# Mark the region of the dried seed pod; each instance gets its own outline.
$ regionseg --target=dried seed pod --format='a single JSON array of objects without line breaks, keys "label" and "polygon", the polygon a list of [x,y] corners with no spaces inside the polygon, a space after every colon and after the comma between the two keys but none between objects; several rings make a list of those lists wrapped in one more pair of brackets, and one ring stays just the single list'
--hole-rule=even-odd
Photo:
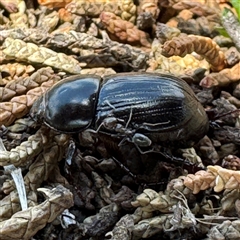
[{"label": "dried seed pod", "polygon": [[230,48],[225,51],[227,52],[224,52],[226,60],[228,66],[233,66],[239,62],[240,58],[240,52],[235,48],[237,47],[230,47]]},{"label": "dried seed pod", "polygon": [[141,207],[143,212],[150,212],[159,211],[164,213],[168,213],[171,212],[171,208],[172,206],[177,204],[178,200],[178,199],[173,197],[174,195],[178,195],[179,191],[183,193],[187,199],[192,196],[192,192],[184,186],[183,181],[181,176],[180,178],[171,180],[171,181],[167,186],[167,187],[163,194],[163,192],[158,193],[155,191],[151,189],[145,189],[142,194],[138,195],[135,201],[131,204],[135,207]]},{"label": "dried seed pod", "polygon": [[43,16],[43,18],[41,18],[41,21],[38,21],[37,26],[39,28],[45,29],[43,30],[46,32],[50,32],[54,30],[58,24],[59,22],[59,15],[57,11],[53,11],[48,14]]},{"label": "dried seed pod", "polygon": [[25,77],[29,75],[28,74],[32,73],[35,69],[32,65],[26,65],[19,63],[9,63],[7,64],[2,64],[0,67],[1,75],[3,75],[3,73],[7,75],[9,75],[9,77],[5,77],[0,81],[1,83],[0,85],[5,85],[8,81],[9,80],[16,79],[21,76],[21,77]]},{"label": "dried seed pod", "polygon": [[41,86],[28,91],[26,95],[17,96],[11,99],[10,102],[1,102],[0,105],[0,123],[3,124],[7,126],[11,124],[16,118],[20,118],[29,112],[29,111],[35,100],[50,88],[57,81],[51,80],[48,81],[43,83]]},{"label": "dried seed pod", "polygon": [[[27,141],[24,142],[19,146],[14,149],[12,149],[9,151],[0,151],[0,164],[1,166],[5,166],[11,164],[17,166],[26,164],[27,161],[32,161],[34,157],[38,155],[42,150],[45,145],[52,141],[54,137],[55,137],[60,134],[59,133],[55,133],[51,131],[49,133],[49,129],[42,127],[33,135],[29,137]],[[67,135],[63,135],[61,136],[65,136]]]},{"label": "dried seed pod", "polygon": [[110,12],[101,12],[100,17],[101,21],[108,32],[111,39],[120,41],[121,42],[135,44],[140,44],[143,46],[147,47],[151,47],[151,43],[148,34],[140,30],[130,22],[121,19],[121,18]]},{"label": "dried seed pod", "polygon": [[220,159],[218,153],[215,148],[210,139],[208,136],[205,136],[199,141],[198,146],[200,150],[201,154],[201,155],[203,159],[207,159],[208,160],[206,161],[211,163],[211,165],[215,165],[219,160]]},{"label": "dried seed pod", "polygon": [[223,160],[222,165],[223,168],[225,168],[233,170],[240,170],[240,158],[234,155],[230,155],[226,156]]},{"label": "dried seed pod", "polygon": [[133,0],[120,0],[122,1],[118,1],[118,3],[122,12],[120,16],[122,19],[130,22],[134,24],[135,22],[137,9],[136,5],[135,5]]},{"label": "dried seed pod", "polygon": [[[2,34],[5,38],[13,36],[17,39],[23,39],[26,41],[35,42],[39,44],[45,43],[44,46],[48,48],[60,48],[66,49],[74,54],[78,54],[84,49],[92,50],[93,52],[102,50],[105,54],[111,54],[114,58],[123,60],[131,66],[138,69],[146,67],[146,61],[148,58],[148,53],[138,48],[136,48],[126,44],[122,44],[108,39],[99,39],[95,37],[88,34],[74,31],[67,32],[53,33],[49,34],[41,30],[31,28],[33,29],[24,29],[24,31],[21,29],[12,29],[5,31]],[[1,55],[4,56],[4,54]]]},{"label": "dried seed pod", "polygon": [[[9,195],[5,196],[0,202],[1,206],[0,217],[0,225],[3,221],[7,220],[11,219],[11,218],[13,214],[18,212],[21,210],[21,206],[19,200],[19,196],[17,190],[13,190],[15,191],[11,191]],[[36,192],[32,191],[29,191],[27,195],[27,203],[29,207],[32,207],[37,205],[37,196]],[[1,233],[0,231],[0,235],[1,237]]]},{"label": "dried seed pod", "polygon": [[204,16],[196,18],[197,19],[191,18],[186,20],[183,18],[179,16],[177,16],[176,19],[177,23],[176,23],[179,30],[183,33],[205,36],[213,38],[217,33],[216,29],[216,23],[212,21],[208,21],[210,20],[208,18]]},{"label": "dried seed pod", "polygon": [[37,231],[41,229],[49,222],[51,222],[66,209],[70,208],[73,204],[73,197],[71,192],[67,189],[60,185],[55,188],[51,190],[44,188],[37,189],[46,195],[47,200],[40,204],[36,206],[28,208],[27,210],[21,211],[13,215],[10,219],[0,222],[0,229],[1,227],[0,238],[3,240],[12,239],[16,239],[16,235],[18,239],[30,239]]},{"label": "dried seed pod", "polygon": [[131,233],[134,226],[134,218],[132,215],[128,214],[126,214],[116,223],[112,231],[108,232],[105,236],[107,237],[111,236],[111,240],[126,239],[131,239],[132,235]]},{"label": "dried seed pod", "polygon": [[186,159],[193,164],[201,168],[205,167],[204,166],[201,159],[197,154],[194,148],[192,147],[193,148],[180,149],[180,153],[181,152],[184,159]]},{"label": "dried seed pod", "polygon": [[170,6],[175,9],[178,10],[182,10],[187,9],[191,11],[194,14],[198,16],[205,16],[211,21],[217,22],[220,23],[220,9],[218,5],[217,4],[211,5],[212,2],[203,3],[198,1],[192,1],[194,2],[188,1],[183,1],[175,0],[171,0],[169,3],[168,7]]},{"label": "dried seed pod", "polygon": [[213,71],[218,71],[222,70],[225,66],[225,58],[224,54],[220,50],[219,46],[211,39],[206,37],[191,35],[186,36],[188,37],[175,37],[171,40],[164,43],[162,50],[162,54],[167,57],[174,56],[172,55],[184,56],[189,53],[195,52],[205,57],[207,61],[211,64],[212,67],[211,67]]},{"label": "dried seed pod", "polygon": [[211,227],[208,233],[208,238],[206,238],[210,240],[217,239],[238,239],[240,234],[240,220],[231,221],[229,220],[225,220],[223,223],[219,224],[216,226]]},{"label": "dried seed pod", "polygon": [[89,236],[93,237],[100,236],[104,233],[118,221],[118,217],[120,209],[116,204],[113,203],[111,204],[101,208],[99,212],[95,215],[85,218],[83,222],[79,224],[80,229],[81,229],[84,234],[84,236]]},{"label": "dried seed pod", "polygon": [[[37,201],[35,194],[37,188],[39,188],[43,181],[47,181],[49,177],[53,174],[54,169],[56,169],[57,162],[62,159],[65,148],[66,143],[68,139],[64,137],[60,137],[60,141],[53,141],[50,145],[46,145],[41,153],[37,157],[34,163],[30,166],[29,171],[24,177],[24,183],[26,188],[26,192],[28,200],[28,206],[36,205]],[[0,212],[0,221],[6,220],[11,217],[11,215],[19,211],[21,207],[20,204],[17,192],[16,192],[14,184],[12,182],[8,182],[3,185],[3,190],[7,195],[11,191],[10,195],[5,197],[4,199],[0,201],[0,204],[5,206]],[[14,202],[14,205],[10,202]]]},{"label": "dried seed pod", "polygon": [[108,184],[104,178],[100,177],[97,173],[93,171],[92,174],[92,178],[95,184],[95,186],[100,195],[101,199],[105,201],[105,203],[110,204],[111,204],[112,200],[111,202],[110,198],[115,195],[114,194],[111,188],[108,187]]},{"label": "dried seed pod", "polygon": [[232,104],[238,108],[240,108],[240,100],[237,98],[232,96],[229,92],[221,91],[221,97],[225,98],[226,99]]},{"label": "dried seed pod", "polygon": [[112,1],[104,0],[100,1],[96,0],[91,0],[87,1],[81,0],[72,0],[65,8],[69,11],[75,14],[80,15],[88,16],[93,17],[97,17],[104,11],[115,13],[116,15],[120,16],[122,12],[120,8],[120,5],[122,1]]},{"label": "dried seed pod", "polygon": [[152,44],[152,55],[155,57],[150,59],[148,63],[149,63],[150,67],[146,70],[148,71],[152,71],[164,73],[170,73],[177,76],[185,76],[183,75],[191,76],[194,72],[201,68],[209,69],[209,65],[207,61],[203,60],[199,60],[194,57],[193,55],[189,55],[189,54],[184,57],[174,56],[167,58],[166,57],[162,55],[162,44],[157,40],[155,40]]},{"label": "dried seed pod", "polygon": [[228,126],[224,126],[224,127],[220,129],[216,129],[214,132],[214,137],[222,143],[233,143],[237,145],[239,145],[240,143],[239,137],[240,131],[240,129],[238,128]]},{"label": "dried seed pod", "polygon": [[240,63],[238,63],[231,68],[226,68],[222,70],[218,73],[211,73],[202,79],[199,85],[206,88],[210,88],[214,86],[226,86],[232,83],[240,80],[239,74],[240,68]]},{"label": "dried seed pod", "polygon": [[74,58],[63,53],[59,53],[55,52],[54,51],[44,47],[39,47],[36,45],[32,43],[27,43],[23,41],[18,39],[6,38],[3,45],[3,52],[9,60],[10,59],[20,59],[18,60],[34,63],[46,65],[64,71],[74,74],[75,74],[79,73],[81,69],[79,64],[77,60],[74,59]]},{"label": "dried seed pod", "polygon": [[102,77],[108,75],[116,74],[116,72],[111,68],[104,68],[100,67],[98,68],[90,68],[82,69],[80,73],[83,74],[91,74],[98,75]]},{"label": "dried seed pod", "polygon": [[162,233],[165,227],[170,225],[170,220],[173,216],[173,214],[170,215],[163,215],[147,219],[141,221],[135,225],[134,226],[132,231],[132,235],[137,239],[145,238],[149,238],[153,236],[156,233]]},{"label": "dried seed pod", "polygon": [[38,2],[40,5],[45,6],[49,8],[63,8],[70,2],[72,1],[70,0],[59,0],[61,1],[57,0],[38,0]]},{"label": "dried seed pod", "polygon": [[207,171],[202,171],[204,170],[199,171],[194,175],[189,173],[186,177],[182,177],[184,178],[184,185],[193,190],[193,193],[196,194],[201,190],[205,190],[211,187],[214,187],[214,192],[219,192],[225,189],[239,189],[240,187],[240,180],[239,182],[240,176],[240,171],[235,171],[226,169],[216,165],[217,166],[210,166],[210,164],[207,168]]},{"label": "dried seed pod", "polygon": [[172,39],[174,37],[175,37],[179,36],[181,32],[178,28],[167,26],[166,24],[162,23],[157,23],[156,30],[156,36],[162,45],[165,41]]},{"label": "dried seed pod", "polygon": [[209,188],[214,186],[215,185],[214,180],[215,182],[215,176],[210,173],[209,173],[205,171],[198,171],[195,175],[191,174],[188,174],[184,180],[184,185],[193,191],[194,194],[196,194],[201,190],[205,190]]},{"label": "dried seed pod", "polygon": [[31,89],[38,87],[44,82],[54,79],[56,81],[60,80],[60,77],[56,76],[53,71],[50,67],[46,68],[42,68],[35,72],[29,77],[24,78],[20,78],[17,80],[8,82],[4,87],[0,87],[0,101],[6,101],[10,99],[16,95],[20,95],[24,94]]},{"label": "dried seed pod", "polygon": [[155,23],[157,18],[158,18],[160,11],[160,9],[158,5],[158,1],[156,0],[141,0],[139,5],[138,7],[138,11],[137,24],[138,28],[143,30],[148,28],[152,28]]}]

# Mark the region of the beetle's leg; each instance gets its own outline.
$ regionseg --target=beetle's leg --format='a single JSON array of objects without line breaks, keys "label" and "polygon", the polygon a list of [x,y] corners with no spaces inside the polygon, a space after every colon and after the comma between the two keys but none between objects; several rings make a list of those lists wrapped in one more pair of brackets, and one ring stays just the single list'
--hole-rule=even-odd
[{"label": "beetle's leg", "polygon": [[120,169],[123,169],[126,173],[127,171],[127,175],[128,173],[136,182],[137,180],[137,176],[134,174],[125,166],[119,161],[114,157],[111,158],[122,168]]},{"label": "beetle's leg", "polygon": [[[145,123],[147,122],[142,123],[142,126],[145,126],[147,129],[148,126],[153,127],[157,127],[165,124],[169,124],[170,122],[170,120],[166,121],[168,122],[154,123]],[[161,129],[155,128],[154,131],[157,131]]]}]

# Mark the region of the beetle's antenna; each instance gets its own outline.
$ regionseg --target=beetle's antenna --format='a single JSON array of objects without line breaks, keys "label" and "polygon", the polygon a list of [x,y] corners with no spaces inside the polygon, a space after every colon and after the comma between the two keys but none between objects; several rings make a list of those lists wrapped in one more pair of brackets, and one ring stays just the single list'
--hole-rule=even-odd
[{"label": "beetle's antenna", "polygon": [[131,108],[129,118],[126,124],[125,128],[127,128],[131,120],[133,111],[132,106]]}]

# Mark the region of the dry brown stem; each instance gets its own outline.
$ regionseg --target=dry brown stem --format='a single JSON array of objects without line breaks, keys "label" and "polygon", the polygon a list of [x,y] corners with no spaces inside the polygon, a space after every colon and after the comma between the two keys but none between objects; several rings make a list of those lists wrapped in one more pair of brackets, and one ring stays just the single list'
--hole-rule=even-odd
[{"label": "dry brown stem", "polygon": [[121,19],[121,18],[110,12],[102,12],[100,16],[101,21],[105,27],[108,32],[111,39],[116,40],[117,40],[124,43],[139,44],[146,47],[151,47],[151,45],[148,34],[140,30],[130,22]]},{"label": "dry brown stem", "polygon": [[175,55],[183,57],[184,56],[193,52],[195,52],[203,56],[211,65],[212,70],[214,71],[218,71],[222,70],[225,66],[225,57],[223,53],[220,49],[218,45],[211,39],[207,37],[198,36],[192,35],[187,35],[189,36],[181,37],[175,37],[171,40],[168,41],[164,43],[162,50],[162,54],[167,57],[169,57]]}]

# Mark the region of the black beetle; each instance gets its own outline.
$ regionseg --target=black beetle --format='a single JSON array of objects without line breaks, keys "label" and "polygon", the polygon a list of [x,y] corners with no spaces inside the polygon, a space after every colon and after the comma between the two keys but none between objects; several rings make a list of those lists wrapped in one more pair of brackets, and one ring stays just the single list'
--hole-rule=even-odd
[{"label": "black beetle", "polygon": [[209,124],[207,116],[203,107],[197,99],[192,90],[186,82],[171,75],[151,73],[126,73],[107,76],[102,79],[98,76],[94,75],[78,75],[67,78],[57,83],[35,102],[31,110],[30,115],[35,119],[41,120],[50,127],[61,132],[70,133],[80,132],[88,128],[90,128],[96,131],[131,141],[139,147],[147,147],[153,143],[159,143],[164,145],[188,147],[202,138],[208,130]]}]

